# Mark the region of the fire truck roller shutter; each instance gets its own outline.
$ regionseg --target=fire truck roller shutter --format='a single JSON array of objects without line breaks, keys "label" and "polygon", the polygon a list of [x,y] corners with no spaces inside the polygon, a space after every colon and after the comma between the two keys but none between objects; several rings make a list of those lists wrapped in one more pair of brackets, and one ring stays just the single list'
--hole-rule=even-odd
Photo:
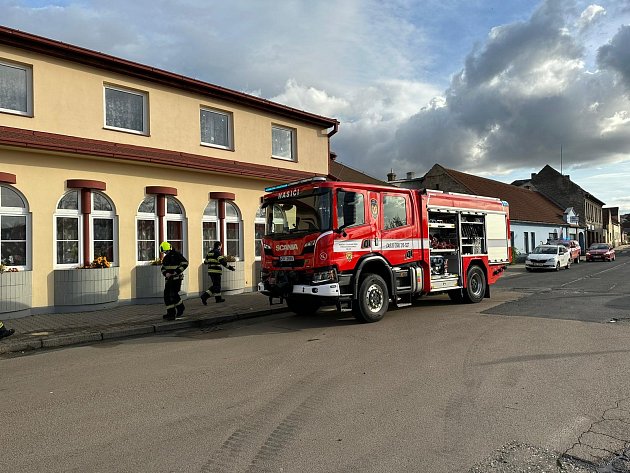
[{"label": "fire truck roller shutter", "polygon": [[488,258],[489,262],[508,262],[509,249],[508,248],[509,241],[507,235],[507,218],[505,214],[501,213],[495,214],[486,214],[486,224],[488,251]]}]

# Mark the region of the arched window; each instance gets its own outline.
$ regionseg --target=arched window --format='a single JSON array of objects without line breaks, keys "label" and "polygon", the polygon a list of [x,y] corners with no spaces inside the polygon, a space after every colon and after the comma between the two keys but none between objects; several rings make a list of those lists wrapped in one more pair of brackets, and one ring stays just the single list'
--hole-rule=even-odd
[{"label": "arched window", "polygon": [[255,233],[255,237],[254,241],[255,247],[255,260],[260,260],[262,255],[262,239],[265,233],[266,219],[265,221],[266,213],[266,209],[259,208],[256,214],[254,225]]},{"label": "arched window", "polygon": [[31,241],[30,216],[26,199],[16,190],[10,186],[6,185],[0,185],[0,263],[6,266],[15,267],[22,269],[30,269],[30,251]]},{"label": "arched window", "polygon": [[[117,219],[114,205],[106,195],[97,191],[90,191],[89,209],[81,209],[82,201],[79,190],[71,190],[65,194],[58,203],[55,218],[56,243],[55,248],[55,260],[57,266],[67,266],[80,264],[84,260],[91,261],[96,258],[104,256],[112,265],[117,265]],[[89,225],[89,241],[86,246],[83,241],[84,233],[83,225]],[[87,222],[85,216],[89,216]]]},{"label": "arched window", "polygon": [[240,211],[236,205],[232,202],[226,200],[225,205],[225,254],[235,256],[238,260],[243,258],[241,241],[242,243],[242,223]]},{"label": "arched window", "polygon": [[[184,253],[185,233],[185,213],[183,207],[179,201],[171,196],[166,196],[165,214],[162,222],[157,213],[157,200],[159,197],[155,195],[149,195],[139,204],[137,219],[137,262],[149,262],[158,258],[160,234],[164,235],[166,240],[177,250]],[[160,230],[160,225],[164,225],[161,233]]]},{"label": "arched window", "polygon": [[182,253],[185,253],[184,242],[185,244],[185,213],[182,205],[178,200],[171,196],[167,196],[166,201],[166,214],[165,218],[166,226],[166,240],[176,249]]},{"label": "arched window", "polygon": [[205,256],[213,247],[214,242],[219,240],[219,224],[218,201],[214,199],[211,199],[205,209],[202,221],[202,230],[203,228],[202,242],[203,256]]},{"label": "arched window", "polygon": [[240,210],[233,202],[222,198],[216,199],[211,198],[205,209],[202,221],[203,231],[203,248],[204,256],[212,248],[215,241],[222,241],[224,247],[223,254],[233,256],[239,260],[243,258],[242,245],[242,222]]}]

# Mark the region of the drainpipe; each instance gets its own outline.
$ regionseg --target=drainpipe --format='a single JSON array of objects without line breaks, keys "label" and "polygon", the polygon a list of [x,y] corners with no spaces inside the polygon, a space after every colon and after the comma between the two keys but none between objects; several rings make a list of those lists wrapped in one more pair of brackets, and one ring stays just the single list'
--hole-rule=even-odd
[{"label": "drainpipe", "polygon": [[328,155],[327,155],[329,158],[327,162],[328,162],[328,173],[326,174],[330,175],[331,174],[330,169],[330,158],[331,154],[330,143],[330,138],[338,132],[339,126],[339,122],[335,121],[333,128],[327,135],[328,141]]}]

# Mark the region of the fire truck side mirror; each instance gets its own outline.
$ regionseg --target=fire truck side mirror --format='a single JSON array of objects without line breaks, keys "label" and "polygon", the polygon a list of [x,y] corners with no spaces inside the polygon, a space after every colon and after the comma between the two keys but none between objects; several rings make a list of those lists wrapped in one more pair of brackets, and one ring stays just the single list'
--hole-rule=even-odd
[{"label": "fire truck side mirror", "polygon": [[340,234],[344,237],[347,237],[347,234],[344,229],[344,226],[341,227],[336,229],[333,229],[333,232],[339,234]]}]

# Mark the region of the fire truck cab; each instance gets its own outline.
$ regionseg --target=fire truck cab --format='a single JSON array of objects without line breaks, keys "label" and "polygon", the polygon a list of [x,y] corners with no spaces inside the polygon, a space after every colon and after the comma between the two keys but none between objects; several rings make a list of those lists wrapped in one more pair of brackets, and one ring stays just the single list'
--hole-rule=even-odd
[{"label": "fire truck cab", "polygon": [[430,190],[419,190],[345,182],[328,181],[323,176],[265,189],[268,193],[262,197],[262,206],[266,213],[266,230],[262,242],[262,269],[258,290],[268,297],[284,300],[292,311],[299,314],[313,314],[323,305],[335,305],[340,311],[351,311],[360,322],[374,322],[382,319],[391,304],[398,308],[409,305],[416,299],[426,294],[446,293],[456,302],[478,303],[490,295],[490,286],[498,280],[510,259],[508,203],[500,199]]}]

